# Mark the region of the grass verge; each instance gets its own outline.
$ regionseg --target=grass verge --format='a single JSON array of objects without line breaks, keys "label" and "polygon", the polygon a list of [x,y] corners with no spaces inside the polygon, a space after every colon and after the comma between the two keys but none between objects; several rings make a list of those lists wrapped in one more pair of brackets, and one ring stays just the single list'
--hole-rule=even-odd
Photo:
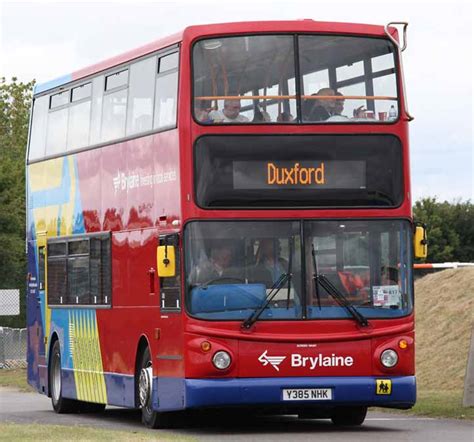
[{"label": "grass verge", "polygon": [[474,420],[474,407],[462,407],[463,391],[449,391],[431,390],[423,391],[423,390],[418,393],[418,397],[416,405],[412,410],[413,413],[427,416]]},{"label": "grass verge", "polygon": [[18,369],[0,369],[0,387],[10,387],[19,389],[21,391],[35,391],[27,382],[27,371],[23,367]]},{"label": "grass verge", "polygon": [[16,423],[0,423],[0,433],[2,436],[2,440],[11,441],[32,441],[37,442],[38,440],[59,441],[108,441],[113,440],[114,442],[129,441],[170,441],[174,442],[185,441],[192,441],[193,439],[188,437],[169,435],[163,435],[151,430],[148,433],[139,431],[125,431],[111,430],[81,426],[69,426],[37,424],[17,424]]},{"label": "grass verge", "polygon": [[434,390],[419,390],[416,404],[412,409],[408,410],[378,409],[387,412],[407,413],[416,415],[440,418],[448,418],[457,419],[474,420],[474,407],[462,407],[463,391],[458,390],[452,391]]}]

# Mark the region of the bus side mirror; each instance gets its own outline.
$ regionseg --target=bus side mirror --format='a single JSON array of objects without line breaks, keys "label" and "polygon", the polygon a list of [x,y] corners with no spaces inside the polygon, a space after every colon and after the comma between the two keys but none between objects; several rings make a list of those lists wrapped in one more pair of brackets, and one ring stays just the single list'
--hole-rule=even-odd
[{"label": "bus side mirror", "polygon": [[424,225],[417,224],[415,225],[414,244],[414,252],[415,258],[427,258],[427,244],[426,229]]},{"label": "bus side mirror", "polygon": [[157,249],[157,271],[159,277],[174,277],[176,274],[175,245],[160,245]]}]

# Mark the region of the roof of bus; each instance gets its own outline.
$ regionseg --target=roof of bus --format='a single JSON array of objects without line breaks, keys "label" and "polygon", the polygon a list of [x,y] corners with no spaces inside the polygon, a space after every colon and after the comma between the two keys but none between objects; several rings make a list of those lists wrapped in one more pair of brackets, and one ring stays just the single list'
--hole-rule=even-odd
[{"label": "roof of bus", "polygon": [[[359,34],[381,36],[385,34],[383,26],[362,24],[327,22],[320,22],[308,19],[289,21],[271,21],[239,22],[189,26],[185,30],[164,38],[155,41],[148,44],[94,64],[79,70],[44,83],[35,84],[34,94],[38,94],[108,69],[126,62],[178,43],[184,39],[190,41],[202,36],[215,36],[225,34],[249,33],[290,32],[315,32],[326,33]],[[396,28],[390,28],[392,34],[396,36]]]}]

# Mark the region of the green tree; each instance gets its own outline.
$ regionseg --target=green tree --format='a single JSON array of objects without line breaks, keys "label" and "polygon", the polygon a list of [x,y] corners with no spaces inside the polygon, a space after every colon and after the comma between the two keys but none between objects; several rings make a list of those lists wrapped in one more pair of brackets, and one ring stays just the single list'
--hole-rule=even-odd
[{"label": "green tree", "polygon": [[460,262],[467,262],[474,261],[474,205],[469,201],[464,202],[458,202],[452,206],[452,217],[455,228],[459,235],[461,241],[458,250],[457,257]]},{"label": "green tree", "polygon": [[34,81],[27,83],[19,82],[15,77],[8,83],[5,78],[0,78],[0,85],[0,288],[19,288],[21,292],[21,309],[19,317],[0,317],[0,325],[9,326],[25,326],[25,282],[26,268],[25,245],[25,155],[28,133],[29,115],[31,104]]},{"label": "green tree", "polygon": [[415,203],[413,210],[415,221],[419,221],[427,224],[428,250],[428,256],[425,262],[467,262],[474,261],[474,205],[469,201],[463,202],[459,201],[451,203],[446,201],[440,202],[435,198],[424,198]]}]

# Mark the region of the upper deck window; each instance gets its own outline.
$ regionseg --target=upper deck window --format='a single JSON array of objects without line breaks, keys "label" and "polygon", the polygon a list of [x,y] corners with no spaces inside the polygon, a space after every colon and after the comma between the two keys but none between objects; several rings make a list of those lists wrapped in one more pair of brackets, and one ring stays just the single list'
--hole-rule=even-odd
[{"label": "upper deck window", "polygon": [[50,103],[50,109],[52,109],[68,104],[69,100],[70,91],[68,90],[67,90],[51,96]]},{"label": "upper deck window", "polygon": [[161,56],[158,60],[158,73],[156,78],[155,93],[154,124],[154,128],[162,130],[168,128],[176,127],[176,122],[178,83],[178,74],[179,52],[174,52]]},{"label": "upper deck window", "polygon": [[105,142],[113,139],[117,139],[125,136],[126,113],[128,92],[127,88],[128,84],[128,70],[124,70],[110,75],[106,77],[105,88],[106,91],[104,95],[102,113],[101,141]]},{"label": "upper deck window", "polygon": [[157,57],[150,57],[133,64],[130,69],[130,80],[128,102],[127,121],[126,134],[129,135],[146,132],[152,129],[153,109],[153,97],[154,93]]},{"label": "upper deck window", "polygon": [[50,100],[49,96],[45,95],[34,99],[34,103],[31,127],[31,132],[29,148],[29,156],[30,160],[35,160],[41,158],[45,155],[46,137],[47,128],[48,110]]},{"label": "upper deck window", "polygon": [[178,53],[177,51],[170,54],[163,56],[159,58],[159,73],[161,73],[172,70],[178,68],[179,58],[179,51]]},{"label": "upper deck window", "polygon": [[[398,114],[398,105],[395,72],[394,49],[391,43],[384,39],[338,36],[327,36],[307,35],[299,37],[299,60],[302,77],[301,85],[302,103],[302,120],[311,123],[328,122],[343,122],[348,123],[389,121],[389,117],[394,120]],[[322,80],[317,78],[315,74],[322,71],[328,72],[327,78]],[[378,68],[382,63],[383,69]]]},{"label": "upper deck window", "polygon": [[89,82],[78,87],[72,89],[72,94],[71,101],[74,102],[89,98],[91,97],[92,91],[92,83]]},{"label": "upper deck window", "polygon": [[106,91],[120,87],[123,87],[127,85],[128,81],[128,70],[122,70],[124,71],[117,72],[113,74],[106,77]]},{"label": "upper deck window", "polygon": [[[217,38],[202,40],[196,43],[193,50],[194,98],[194,116],[197,121],[204,124],[241,123],[369,123],[394,121],[398,115],[398,106],[394,46],[386,39],[345,36],[305,35],[296,36],[284,35],[262,35]],[[298,45],[298,53],[294,52],[296,38]],[[298,70],[299,78],[295,74]]]},{"label": "upper deck window", "polygon": [[195,98],[194,107],[196,120],[205,123],[260,123],[293,120],[296,115],[294,41],[292,36],[278,35],[262,35],[225,38],[199,41],[194,47],[194,90]]},{"label": "upper deck window", "polygon": [[87,145],[89,140],[91,108],[92,83],[89,82],[80,86],[73,88],[71,98],[71,105],[69,109],[69,114],[67,140],[66,150],[73,150]]}]

